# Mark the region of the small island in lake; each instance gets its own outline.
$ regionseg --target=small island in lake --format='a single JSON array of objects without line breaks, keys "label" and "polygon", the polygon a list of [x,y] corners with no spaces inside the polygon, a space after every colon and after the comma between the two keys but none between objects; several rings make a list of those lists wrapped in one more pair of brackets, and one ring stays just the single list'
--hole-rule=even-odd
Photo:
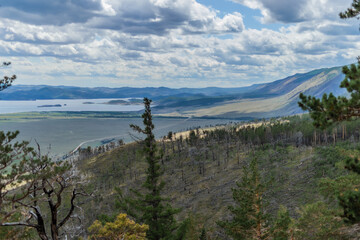
[{"label": "small island in lake", "polygon": [[134,99],[129,99],[128,101],[119,99],[115,100],[111,100],[107,102],[106,102],[102,104],[115,105],[136,105],[143,104],[142,99],[138,99],[132,98]]},{"label": "small island in lake", "polygon": [[93,102],[83,102],[83,104],[96,104]]},{"label": "small island in lake", "polygon": [[62,107],[62,105],[60,104],[57,104],[53,105],[44,105],[36,106],[40,108],[41,107]]}]

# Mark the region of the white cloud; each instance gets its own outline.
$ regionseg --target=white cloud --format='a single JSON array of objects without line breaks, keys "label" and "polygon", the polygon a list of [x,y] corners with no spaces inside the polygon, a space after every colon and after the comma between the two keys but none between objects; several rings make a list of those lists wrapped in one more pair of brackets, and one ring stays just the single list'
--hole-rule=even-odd
[{"label": "white cloud", "polygon": [[[296,2],[279,0],[238,0],[243,4],[256,9],[262,9],[264,21],[296,22],[283,27],[278,30],[245,28],[242,14],[235,12],[222,14],[193,0],[83,0],[76,2],[76,9],[80,9],[81,18],[65,14],[61,22],[46,21],[50,15],[37,13],[37,9],[27,10],[23,7],[7,6],[7,10],[20,11],[20,16],[0,17],[0,55],[13,62],[10,72],[19,74],[17,84],[33,84],[37,83],[58,85],[109,86],[159,86],[180,87],[184,86],[201,87],[211,86],[230,87],[274,80],[302,71],[309,71],[315,68],[335,66],[355,61],[355,56],[360,55],[359,46],[358,22],[338,20],[337,14],[345,7],[334,0],[300,0]],[[55,0],[51,3],[43,3],[48,10],[56,15],[63,14],[69,5],[57,10],[53,9],[59,2]],[[89,2],[93,3],[93,8],[81,10]],[[30,21],[26,14],[33,17]],[[311,11],[303,11],[313,7]],[[290,6],[288,2],[297,7]]]},{"label": "white cloud", "polygon": [[351,5],[352,0],[283,0],[231,0],[244,5],[250,8],[260,10],[263,16],[262,22],[267,23],[279,22],[286,23],[292,23],[308,21],[315,20],[332,19],[337,19],[340,12],[344,10]]},{"label": "white cloud", "polygon": [[214,33],[241,32],[244,28],[242,17],[239,13],[230,14],[222,18],[218,17],[215,11],[203,5],[198,3],[194,0],[120,0],[109,0],[109,2],[115,10],[116,14],[112,16],[101,16],[95,17],[89,20],[88,25],[95,28],[110,29],[117,30],[135,35],[141,34],[145,35],[149,34],[158,35],[163,35],[167,34],[172,30],[180,30],[184,33],[192,34],[195,33]]}]

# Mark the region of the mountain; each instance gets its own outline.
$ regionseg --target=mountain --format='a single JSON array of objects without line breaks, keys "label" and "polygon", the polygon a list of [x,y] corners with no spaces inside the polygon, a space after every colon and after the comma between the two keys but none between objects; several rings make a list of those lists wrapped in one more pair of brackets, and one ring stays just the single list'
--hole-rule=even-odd
[{"label": "mountain", "polygon": [[265,84],[254,85],[244,92],[234,95],[221,96],[216,98],[208,98],[209,101],[202,106],[198,103],[206,98],[191,99],[182,101],[177,103],[172,103],[171,101],[158,107],[160,113],[171,116],[182,115],[180,116],[233,118],[252,117],[259,118],[280,116],[296,114],[303,111],[297,106],[298,96],[302,92],[308,95],[312,95],[320,97],[325,93],[333,92],[336,95],[341,95],[347,92],[343,89],[339,88],[340,83],[344,78],[340,67],[333,68],[319,69],[303,74],[296,74],[280,80]]},{"label": "mountain", "polygon": [[318,97],[320,97],[325,93],[333,92],[336,96],[346,94],[346,90],[339,88],[340,83],[344,78],[341,67],[335,67],[333,68],[320,69],[302,74],[296,74],[280,80],[265,84],[253,85],[244,91],[239,93],[213,97],[184,97],[180,99],[176,99],[173,97],[165,98],[159,101],[161,103],[155,109],[156,112],[164,115],[171,116],[206,117],[231,118],[244,118],[248,117],[257,118],[272,117],[290,115],[303,112],[297,105],[298,97],[301,92]]},{"label": "mountain", "polygon": [[339,88],[340,82],[345,78],[340,67],[319,69],[306,73],[293,75],[270,83],[256,84],[248,87],[234,88],[218,88],[214,87],[202,88],[187,88],[173,89],[164,87],[156,88],[149,87],[145,88],[132,88],[128,87],[118,88],[108,88],[102,87],[90,88],[63,86],[50,86],[42,85],[38,86],[20,85],[16,85],[1,93],[1,100],[23,100],[46,99],[81,99],[114,98],[149,97],[155,101],[154,113],[167,116],[205,117],[228,118],[257,118],[272,117],[296,114],[303,112],[297,105],[298,97],[301,92],[310,95],[320,97],[325,93],[333,92],[336,95],[346,94],[345,90]]},{"label": "mountain", "polygon": [[88,99],[111,98],[147,97],[155,99],[172,96],[195,96],[199,97],[204,96],[219,96],[231,94],[235,94],[247,92],[252,87],[232,88],[218,88],[214,87],[202,88],[188,88],[174,89],[163,87],[155,88],[151,87],[141,88],[133,88],[129,87],[115,88],[99,87],[91,88],[83,87],[61,86],[33,85],[15,85],[1,93],[1,100],[32,100],[55,99]]}]

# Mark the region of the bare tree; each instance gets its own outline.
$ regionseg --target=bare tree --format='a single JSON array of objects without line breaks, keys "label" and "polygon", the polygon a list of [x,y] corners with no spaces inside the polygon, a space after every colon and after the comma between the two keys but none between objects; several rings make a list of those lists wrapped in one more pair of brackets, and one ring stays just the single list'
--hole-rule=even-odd
[{"label": "bare tree", "polygon": [[[6,132],[0,131],[0,227],[25,227],[35,229],[41,239],[46,240],[50,239],[57,240],[61,234],[69,234],[75,232],[64,224],[70,223],[71,219],[76,218],[80,220],[79,216],[74,213],[78,206],[75,200],[80,196],[88,195],[81,189],[80,175],[70,162],[52,162],[48,156],[42,156],[38,144],[38,152],[29,146],[29,142],[14,142],[20,132]],[[11,77],[5,76],[0,81],[0,92],[11,86],[12,82],[16,79],[16,74]],[[10,62],[4,62],[0,67],[10,66]]]},{"label": "bare tree", "polygon": [[[78,207],[77,200],[79,196],[87,196],[84,190],[80,189],[83,183],[79,173],[69,162],[53,162],[46,156],[41,156],[40,152],[40,148],[36,151],[29,147],[27,142],[19,143],[12,143],[18,133],[9,133],[5,134],[0,131],[0,165],[0,206],[2,219],[0,221],[0,227],[25,227],[35,229],[40,239],[46,240],[50,239],[57,240],[61,235],[68,234],[69,230],[64,228],[65,224],[75,218],[82,221],[76,211]],[[17,215],[16,221],[11,217]]]}]

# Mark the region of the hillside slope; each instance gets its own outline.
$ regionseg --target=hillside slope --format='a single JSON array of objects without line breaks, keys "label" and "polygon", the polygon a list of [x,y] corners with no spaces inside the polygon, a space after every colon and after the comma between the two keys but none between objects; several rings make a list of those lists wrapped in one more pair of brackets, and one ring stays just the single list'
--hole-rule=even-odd
[{"label": "hillside slope", "polygon": [[345,94],[346,90],[338,88],[344,77],[341,71],[341,67],[334,68],[315,70],[311,72],[303,74],[297,74],[271,83],[259,85],[245,93],[241,93],[236,96],[231,96],[223,97],[224,101],[215,102],[209,106],[198,106],[194,104],[186,106],[186,102],[182,102],[182,106],[179,106],[169,113],[165,113],[170,109],[162,107],[166,111],[158,111],[166,115],[173,116],[182,115],[180,116],[207,117],[215,117],[232,118],[251,117],[260,118],[282,116],[295,114],[303,112],[297,105],[298,97],[301,92],[315,96],[320,97],[325,93],[333,92],[336,95]]},{"label": "hillside slope", "polygon": [[[329,132],[337,132],[334,136],[314,129],[307,115],[300,117],[293,117],[286,121],[260,125],[256,128],[248,127],[229,126],[212,131],[206,131],[202,134],[197,130],[194,138],[182,139],[176,134],[172,141],[159,142],[159,147],[164,151],[164,156],[161,160],[161,166],[164,170],[163,179],[166,183],[163,194],[170,198],[173,206],[182,208],[182,212],[178,216],[179,220],[192,215],[198,222],[199,226],[204,226],[215,239],[225,239],[218,235],[221,230],[217,227],[216,222],[229,216],[227,206],[233,203],[231,188],[235,187],[243,172],[243,167],[249,164],[250,158],[257,157],[263,180],[269,183],[264,199],[267,203],[266,210],[273,216],[281,205],[285,205],[289,210],[292,217],[298,218],[298,211],[303,205],[323,200],[319,188],[319,181],[325,177],[332,179],[348,174],[343,168],[341,162],[344,155],[359,154],[359,134],[360,126],[359,122],[346,125],[346,133],[342,133],[342,126],[336,126]],[[90,177],[90,185],[96,194],[95,200],[88,203],[86,209],[91,209],[87,214],[88,224],[96,219],[101,214],[113,215],[121,210],[116,208],[116,201],[120,197],[114,190],[117,186],[125,196],[131,194],[130,189],[139,189],[145,178],[146,163],[143,157],[140,144],[132,143],[88,159],[79,160],[78,166],[83,173]],[[349,142],[342,142],[341,137],[345,135]]]}]

